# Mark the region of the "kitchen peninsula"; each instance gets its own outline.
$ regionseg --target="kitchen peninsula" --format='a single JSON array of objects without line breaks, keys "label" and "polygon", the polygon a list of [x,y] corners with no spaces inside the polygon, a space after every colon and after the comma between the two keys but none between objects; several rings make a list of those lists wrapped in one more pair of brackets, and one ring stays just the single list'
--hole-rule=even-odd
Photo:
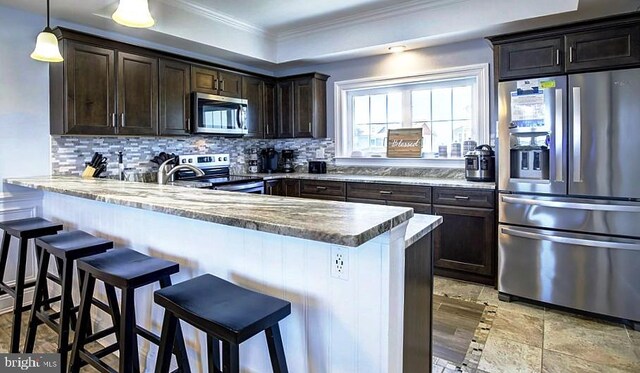
[{"label": "kitchen peninsula", "polygon": [[[404,358],[404,372],[431,365],[430,347],[431,245],[430,232],[441,223],[442,218],[427,216],[412,219],[413,210],[406,208],[246,194],[139,183],[57,176],[5,180],[5,190],[10,192],[41,191],[43,217],[63,223],[67,229],[79,229],[113,240],[117,246],[126,246],[147,254],[179,262],[182,271],[174,278],[174,283],[205,273],[210,273],[251,289],[288,300],[292,303],[292,314],[281,323],[285,349],[290,372],[401,372]],[[241,364],[246,371],[269,371],[270,364],[263,338],[260,334],[241,346]],[[152,289],[144,289],[137,297],[138,323],[158,333],[162,319],[161,309],[152,306]],[[202,364],[205,354],[204,336],[187,327],[185,335],[192,359]],[[153,370],[156,351],[145,344],[140,347],[147,371]],[[333,263],[336,256],[343,258],[343,266],[336,268]],[[95,322],[102,323],[101,315],[95,315]],[[413,311],[427,309],[426,316]]]}]

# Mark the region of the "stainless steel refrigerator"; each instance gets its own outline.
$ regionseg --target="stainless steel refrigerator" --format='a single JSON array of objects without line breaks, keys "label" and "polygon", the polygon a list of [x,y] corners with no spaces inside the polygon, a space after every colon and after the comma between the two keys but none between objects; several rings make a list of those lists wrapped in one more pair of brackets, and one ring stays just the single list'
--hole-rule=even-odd
[{"label": "stainless steel refrigerator", "polygon": [[640,69],[627,69],[499,83],[499,218],[498,289],[502,299],[516,296],[632,321],[636,329],[640,320]]}]

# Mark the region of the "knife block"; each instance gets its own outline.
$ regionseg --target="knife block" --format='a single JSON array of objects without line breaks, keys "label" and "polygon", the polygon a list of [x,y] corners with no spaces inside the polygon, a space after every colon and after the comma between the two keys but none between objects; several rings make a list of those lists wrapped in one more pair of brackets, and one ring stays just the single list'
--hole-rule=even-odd
[{"label": "knife block", "polygon": [[86,166],[86,167],[81,176],[83,178],[92,178],[94,175],[96,171],[96,169],[90,166]]}]

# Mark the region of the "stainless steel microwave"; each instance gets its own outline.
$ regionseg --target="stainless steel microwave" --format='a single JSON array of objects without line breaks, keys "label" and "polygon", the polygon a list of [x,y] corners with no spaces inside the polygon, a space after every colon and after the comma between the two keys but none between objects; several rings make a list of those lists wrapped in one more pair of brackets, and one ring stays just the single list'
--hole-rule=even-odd
[{"label": "stainless steel microwave", "polygon": [[195,92],[192,94],[193,112],[193,121],[192,132],[200,134],[208,134],[228,136],[243,136],[249,132],[246,126],[246,117],[248,100],[244,99],[234,98]]}]

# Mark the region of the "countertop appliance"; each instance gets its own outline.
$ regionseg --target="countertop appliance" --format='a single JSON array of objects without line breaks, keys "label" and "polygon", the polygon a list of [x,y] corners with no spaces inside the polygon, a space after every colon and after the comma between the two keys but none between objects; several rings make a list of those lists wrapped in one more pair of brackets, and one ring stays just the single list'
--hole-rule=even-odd
[{"label": "countertop appliance", "polygon": [[488,145],[480,145],[473,150],[465,154],[465,176],[467,180],[472,181],[490,182],[495,180],[495,151]]},{"label": "countertop appliance", "polygon": [[176,173],[176,180],[180,180],[202,182],[204,188],[228,191],[233,191],[260,194],[264,194],[264,184],[263,179],[259,177],[243,176],[234,176],[230,175],[230,158],[229,154],[207,154],[203,155],[182,155],[178,156],[178,165],[191,165],[200,169],[204,172],[204,176],[196,176],[195,172],[188,170],[181,170]]},{"label": "countertop appliance", "polygon": [[308,172],[312,174],[323,174],[327,173],[327,166],[326,161],[323,161],[311,160],[307,163],[309,163],[309,167]]},{"label": "countertop appliance", "polygon": [[273,148],[265,148],[260,150],[261,164],[261,172],[268,173],[278,172],[279,162],[279,153]]},{"label": "countertop appliance", "polygon": [[281,152],[282,156],[283,164],[282,168],[283,172],[288,173],[294,172],[295,170],[294,157],[294,150],[293,150],[286,149]]},{"label": "countertop appliance", "polygon": [[245,99],[227,97],[195,92],[192,96],[193,113],[192,117],[194,122],[192,128],[192,133],[205,134],[220,135],[233,137],[242,136],[248,133],[246,125],[246,117],[248,101]]},{"label": "countertop appliance", "polygon": [[498,288],[501,299],[509,300],[511,295],[628,320],[637,329],[640,325],[640,161],[640,148],[637,143],[640,108],[636,98],[640,96],[640,69],[627,69],[499,83],[499,221]]}]

